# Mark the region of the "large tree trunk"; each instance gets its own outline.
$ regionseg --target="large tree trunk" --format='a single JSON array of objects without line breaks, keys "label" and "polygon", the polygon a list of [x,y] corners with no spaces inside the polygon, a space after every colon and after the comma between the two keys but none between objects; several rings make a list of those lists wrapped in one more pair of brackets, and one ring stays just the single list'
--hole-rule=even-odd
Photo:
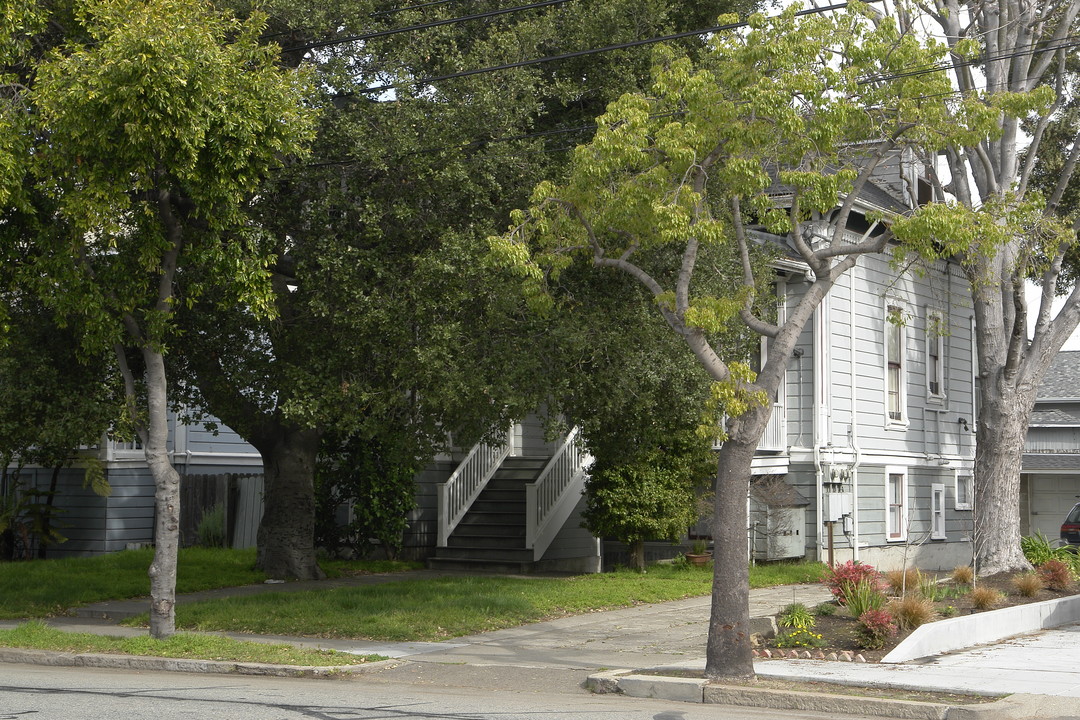
[{"label": "large tree trunk", "polygon": [[975,569],[980,576],[1031,568],[1020,547],[1020,477],[1022,454],[1035,393],[1034,386],[1025,391],[998,384],[994,391],[981,393],[983,401],[977,430],[974,474],[975,484]]},{"label": "large tree trunk", "polygon": [[265,487],[264,510],[257,536],[257,566],[271,578],[310,580],[326,577],[316,562],[314,542],[315,497],[314,490],[314,475],[321,434],[317,429],[300,429],[276,423],[274,431],[257,439],[254,443],[263,458]]},{"label": "large tree trunk", "polygon": [[755,408],[735,422],[746,424],[743,432],[733,432],[719,452],[712,534],[714,539],[714,576],[705,675],[709,679],[740,677],[747,678],[754,676],[749,614],[748,519],[747,503],[752,462],[758,442],[768,418],[767,413]]},{"label": "large tree trunk", "polygon": [[168,456],[167,445],[168,440],[166,382],[164,359],[161,353],[147,348],[142,352],[147,367],[145,372],[148,412],[144,454],[155,483],[155,523],[154,534],[155,548],[154,557],[148,572],[151,582],[150,635],[156,638],[165,638],[175,633],[175,593],[179,539],[180,504],[179,477]]}]

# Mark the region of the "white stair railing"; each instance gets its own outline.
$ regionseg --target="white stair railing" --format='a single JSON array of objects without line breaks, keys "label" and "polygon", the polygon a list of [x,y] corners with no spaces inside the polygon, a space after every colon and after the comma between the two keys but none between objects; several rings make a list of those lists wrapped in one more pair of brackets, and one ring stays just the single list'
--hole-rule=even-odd
[{"label": "white stair railing", "polygon": [[526,548],[533,549],[535,561],[540,560],[573,511],[583,491],[588,466],[592,463],[592,457],[579,444],[579,428],[575,427],[545,467],[536,481],[526,485]]},{"label": "white stair railing", "polygon": [[497,444],[477,443],[446,482],[437,484],[438,547],[447,547],[449,537],[505,458],[512,453],[513,446],[511,434],[507,432],[502,434]]}]

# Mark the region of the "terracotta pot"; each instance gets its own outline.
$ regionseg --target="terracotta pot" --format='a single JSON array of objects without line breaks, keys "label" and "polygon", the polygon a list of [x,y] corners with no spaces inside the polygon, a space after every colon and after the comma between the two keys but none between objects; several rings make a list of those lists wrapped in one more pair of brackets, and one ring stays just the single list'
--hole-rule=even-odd
[{"label": "terracotta pot", "polygon": [[688,561],[693,565],[706,565],[712,558],[712,553],[695,554],[693,553],[686,553],[685,556]]}]

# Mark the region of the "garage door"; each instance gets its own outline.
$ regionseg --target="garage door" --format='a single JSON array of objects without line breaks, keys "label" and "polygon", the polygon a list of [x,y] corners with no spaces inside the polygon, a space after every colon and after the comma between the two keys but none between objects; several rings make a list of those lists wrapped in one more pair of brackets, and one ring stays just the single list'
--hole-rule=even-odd
[{"label": "garage door", "polygon": [[1060,526],[1069,510],[1080,500],[1080,475],[1028,475],[1030,526],[1031,535],[1040,530],[1051,540],[1059,539]]}]

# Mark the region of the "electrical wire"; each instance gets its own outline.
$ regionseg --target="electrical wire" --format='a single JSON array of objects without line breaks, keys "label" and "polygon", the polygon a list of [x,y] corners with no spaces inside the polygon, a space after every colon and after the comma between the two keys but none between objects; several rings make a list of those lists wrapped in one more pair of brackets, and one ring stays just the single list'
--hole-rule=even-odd
[{"label": "electrical wire", "polygon": [[[1031,53],[1038,43],[1029,43],[1024,49],[945,64],[940,64],[887,75],[879,75],[859,81],[862,84],[899,79],[937,72],[1022,56]],[[457,145],[444,146],[412,151],[396,157],[464,149],[470,147],[538,138],[597,129],[598,125],[593,123],[583,125],[501,137],[483,139]],[[1052,46],[1046,48],[1040,52],[1055,52],[1080,46],[1080,36],[1067,36]],[[309,164],[304,167],[318,167],[353,164],[357,160],[341,160]],[[965,94],[964,90],[957,89],[949,92],[921,96],[911,99],[926,99]],[[462,74],[409,82],[403,85],[419,84],[463,75]],[[847,5],[845,3],[798,13],[823,12]],[[504,69],[504,65],[491,69],[482,69],[465,71],[468,75]],[[618,48],[661,41],[655,39],[612,46]],[[357,91],[363,93],[389,89],[402,85],[391,85]],[[676,111],[650,116],[652,118],[683,114]],[[741,23],[723,26],[719,29],[733,29],[746,24]],[[582,54],[607,51],[606,47],[582,52]],[[692,33],[681,33],[677,36],[684,37]],[[531,62],[539,62],[547,59],[539,59]],[[1001,88],[1005,87],[1008,83],[1002,83]],[[561,58],[566,56],[551,56],[555,58]],[[707,31],[694,31],[698,33]]]},{"label": "electrical wire", "polygon": [[395,14],[412,10],[418,10],[430,7],[460,2],[463,0],[430,0],[432,1],[413,5],[376,11],[370,14],[373,17]]},{"label": "electrical wire", "polygon": [[574,0],[543,0],[531,4],[493,10],[455,18],[451,18],[357,35],[312,43],[282,49],[283,52],[295,52],[316,49],[336,45],[369,40],[403,33],[411,32],[470,21],[563,4]]}]

